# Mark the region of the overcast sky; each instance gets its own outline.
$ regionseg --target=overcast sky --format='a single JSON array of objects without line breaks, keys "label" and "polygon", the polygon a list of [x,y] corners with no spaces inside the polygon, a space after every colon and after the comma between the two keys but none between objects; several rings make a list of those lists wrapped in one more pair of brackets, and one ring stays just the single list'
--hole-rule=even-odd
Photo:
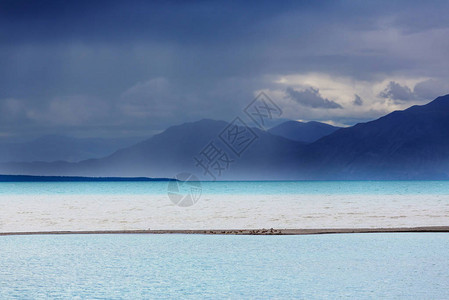
[{"label": "overcast sky", "polygon": [[148,136],[171,125],[207,118],[231,120],[261,91],[265,91],[284,111],[283,117],[298,120],[316,120],[341,125],[350,125],[379,117],[389,112],[416,104],[422,104],[449,92],[449,1],[439,1],[239,1],[41,1],[1,0],[0,5],[0,136],[36,136],[46,134],[63,134],[77,136]]}]

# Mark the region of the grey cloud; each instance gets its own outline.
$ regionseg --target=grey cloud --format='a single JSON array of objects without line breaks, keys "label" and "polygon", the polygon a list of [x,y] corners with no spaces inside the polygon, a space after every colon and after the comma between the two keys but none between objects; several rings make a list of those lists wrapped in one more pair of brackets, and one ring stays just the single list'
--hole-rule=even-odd
[{"label": "grey cloud", "polygon": [[415,95],[409,87],[400,85],[399,83],[392,81],[390,81],[386,88],[381,92],[379,94],[380,97],[393,100],[398,102],[416,100],[416,96]]},{"label": "grey cloud", "polygon": [[[448,46],[447,39],[449,24],[446,14],[448,3],[440,2],[433,3],[400,1],[355,2],[271,1],[244,2],[184,1],[153,2],[141,0],[129,1],[66,1],[50,0],[44,1],[6,0],[0,3],[0,102],[6,99],[20,99],[20,106],[11,100],[1,108],[0,124],[7,124],[1,130],[20,135],[27,126],[37,132],[48,133],[58,130],[67,123],[66,130],[71,130],[78,126],[88,134],[104,125],[102,134],[115,134],[117,127],[127,128],[129,132],[162,129],[170,125],[206,117],[231,120],[253,96],[253,91],[271,88],[266,79],[291,74],[322,73],[331,76],[342,76],[376,83],[392,75],[414,78],[429,77],[444,83],[449,76]],[[308,90],[304,95],[309,107],[334,108],[328,119],[335,118],[341,105],[319,95],[318,91]],[[439,91],[448,91],[443,86],[436,88],[433,81],[417,85],[413,91],[415,97],[427,99]],[[165,78],[169,83],[168,87],[156,89],[144,83],[155,78]],[[63,100],[72,95],[83,95],[91,100],[76,105],[76,100]],[[72,110],[81,117],[87,116],[80,125],[69,115]],[[100,122],[89,119],[100,111],[107,109]],[[422,35],[403,35],[402,32],[423,32]],[[45,117],[56,114],[54,121]],[[364,99],[366,107],[370,99]],[[396,90],[392,96],[399,97]]]},{"label": "grey cloud", "polygon": [[291,99],[304,106],[313,108],[336,109],[342,109],[343,107],[339,104],[333,101],[323,97],[320,95],[319,90],[312,87],[310,87],[302,91],[297,91],[290,87],[286,89],[286,93],[287,97]]},{"label": "grey cloud", "polygon": [[445,80],[440,80],[428,79],[430,80],[423,81],[415,85],[414,90],[415,95],[420,98],[430,100],[442,95],[448,94],[449,92],[449,81]]},{"label": "grey cloud", "polygon": [[389,82],[387,86],[379,95],[380,97],[390,99],[394,101],[399,103],[403,102],[410,101],[432,100],[437,97],[449,93],[449,85],[447,81],[430,79],[418,83],[414,86],[413,90],[406,86],[393,81]]},{"label": "grey cloud", "polygon": [[151,117],[155,118],[160,117],[165,118],[170,117],[174,114],[176,109],[182,104],[180,102],[177,107],[177,96],[166,78],[159,77],[143,82],[139,82],[124,92],[121,97],[121,101],[118,103],[120,108],[123,113],[134,118],[145,117]]},{"label": "grey cloud", "polygon": [[[102,126],[106,125],[112,121],[111,106],[110,102],[83,95],[75,95],[71,96],[57,97],[48,100],[37,105],[30,105],[29,99],[5,99],[0,101],[0,113],[2,117],[0,123],[1,127],[14,125],[15,128],[25,131],[41,130],[44,123],[46,128],[56,127],[60,128],[65,127],[85,127]],[[16,123],[20,119],[20,128]]]},{"label": "grey cloud", "polygon": [[359,95],[355,94],[354,96],[355,98],[353,102],[354,105],[358,106],[362,106],[363,104],[363,100]]}]

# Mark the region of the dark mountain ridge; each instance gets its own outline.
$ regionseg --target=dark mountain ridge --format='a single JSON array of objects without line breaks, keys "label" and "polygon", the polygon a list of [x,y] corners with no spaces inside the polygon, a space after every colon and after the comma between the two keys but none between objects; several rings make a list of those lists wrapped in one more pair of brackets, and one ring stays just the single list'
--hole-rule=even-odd
[{"label": "dark mountain ridge", "polygon": [[310,170],[320,177],[327,175],[335,178],[366,179],[419,179],[448,178],[449,140],[449,94],[438,98],[426,105],[414,106],[402,111],[396,111],[371,122],[361,123],[349,128],[344,128],[307,146],[306,152]]}]

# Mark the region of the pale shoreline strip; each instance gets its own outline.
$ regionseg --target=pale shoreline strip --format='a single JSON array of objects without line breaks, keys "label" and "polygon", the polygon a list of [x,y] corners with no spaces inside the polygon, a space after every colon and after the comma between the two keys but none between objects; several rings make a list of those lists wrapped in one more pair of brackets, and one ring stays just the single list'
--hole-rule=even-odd
[{"label": "pale shoreline strip", "polygon": [[94,230],[90,231],[86,230],[78,231],[47,231],[25,232],[0,232],[0,236],[27,235],[56,235],[79,234],[191,234],[214,235],[302,235],[325,234],[361,233],[404,233],[449,232],[449,226],[424,226],[422,227],[385,228],[335,228],[313,229],[236,229],[184,230]]}]

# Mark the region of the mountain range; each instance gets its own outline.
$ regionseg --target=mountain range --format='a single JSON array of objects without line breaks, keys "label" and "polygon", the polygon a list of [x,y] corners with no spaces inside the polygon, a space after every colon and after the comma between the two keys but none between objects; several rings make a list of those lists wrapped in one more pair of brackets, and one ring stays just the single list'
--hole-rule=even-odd
[{"label": "mountain range", "polygon": [[349,128],[343,128],[326,137],[321,139],[307,147],[307,158],[311,163],[308,168],[313,171],[320,177],[324,177],[326,173],[332,178],[369,179],[449,179],[449,95],[438,98],[428,104],[419,106],[413,106],[403,111],[395,111],[377,120],[365,123],[361,123]]},{"label": "mountain range", "polygon": [[[302,123],[294,121],[288,121],[265,131],[255,128],[232,127],[228,122],[204,119],[200,121],[174,126],[144,141],[122,149],[102,158],[85,160],[80,162],[17,162],[0,164],[0,173],[7,174],[87,176],[152,177],[172,177],[181,172],[195,173],[202,180],[363,180],[376,179],[380,180],[427,179],[449,179],[449,94],[438,98],[426,105],[414,106],[402,111],[396,111],[376,120],[364,123],[360,123],[348,128],[339,128],[316,122]],[[245,139],[240,139],[239,143],[244,145],[243,151],[236,151],[224,137],[231,136],[229,128],[248,131]],[[213,153],[214,163],[206,164]]]}]

